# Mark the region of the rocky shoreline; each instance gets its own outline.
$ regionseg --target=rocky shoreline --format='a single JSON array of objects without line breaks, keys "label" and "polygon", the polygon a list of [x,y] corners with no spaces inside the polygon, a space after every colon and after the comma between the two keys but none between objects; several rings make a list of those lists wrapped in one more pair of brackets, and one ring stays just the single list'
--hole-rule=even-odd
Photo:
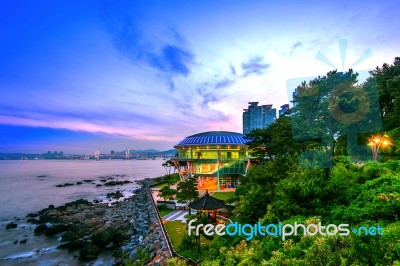
[{"label": "rocky shoreline", "polygon": [[74,252],[78,251],[79,260],[83,263],[94,261],[101,252],[113,253],[115,265],[123,265],[130,263],[141,265],[166,265],[166,259],[170,256],[166,240],[163,235],[148,190],[149,185],[156,183],[153,179],[146,179],[139,182],[142,186],[134,191],[134,196],[111,205],[100,203],[94,203],[83,199],[68,203],[62,206],[56,207],[52,205],[36,213],[32,213],[27,216],[27,221],[36,225],[34,232],[39,237],[57,237],[61,241],[58,249]]}]

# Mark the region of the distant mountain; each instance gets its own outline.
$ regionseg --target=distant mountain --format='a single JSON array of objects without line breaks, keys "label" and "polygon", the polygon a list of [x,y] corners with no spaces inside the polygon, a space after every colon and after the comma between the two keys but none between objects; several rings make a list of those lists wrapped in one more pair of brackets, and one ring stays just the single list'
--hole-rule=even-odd
[{"label": "distant mountain", "polygon": [[172,149],[165,151],[159,153],[166,155],[173,154],[174,156],[177,152],[176,149]]},{"label": "distant mountain", "polygon": [[131,153],[138,153],[155,154],[164,154],[162,155],[171,154],[176,154],[176,150],[175,149],[171,149],[166,151],[161,151],[153,149],[147,149],[145,150],[130,150]]}]

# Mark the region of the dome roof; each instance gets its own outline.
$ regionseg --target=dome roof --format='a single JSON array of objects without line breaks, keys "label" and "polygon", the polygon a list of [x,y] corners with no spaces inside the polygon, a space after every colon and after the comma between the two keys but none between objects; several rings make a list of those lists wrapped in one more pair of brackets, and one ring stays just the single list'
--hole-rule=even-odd
[{"label": "dome roof", "polygon": [[246,136],[240,133],[231,132],[223,131],[212,131],[200,133],[193,135],[187,137],[180,142],[175,146],[181,146],[202,145],[218,145],[216,144],[223,145],[245,145],[249,140]]}]

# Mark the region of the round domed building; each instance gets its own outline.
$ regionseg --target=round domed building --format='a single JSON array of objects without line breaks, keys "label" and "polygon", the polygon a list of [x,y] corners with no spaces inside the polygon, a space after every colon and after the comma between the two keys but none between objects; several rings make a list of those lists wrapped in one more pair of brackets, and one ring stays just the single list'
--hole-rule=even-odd
[{"label": "round domed building", "polygon": [[188,136],[173,147],[178,150],[178,157],[171,158],[179,172],[180,177],[183,181],[188,175],[195,175],[198,179],[198,186],[199,190],[219,191],[220,190],[234,190],[240,181],[240,178],[246,174],[249,164],[249,150],[246,144],[249,140],[242,134],[233,132],[221,131],[210,131]]}]

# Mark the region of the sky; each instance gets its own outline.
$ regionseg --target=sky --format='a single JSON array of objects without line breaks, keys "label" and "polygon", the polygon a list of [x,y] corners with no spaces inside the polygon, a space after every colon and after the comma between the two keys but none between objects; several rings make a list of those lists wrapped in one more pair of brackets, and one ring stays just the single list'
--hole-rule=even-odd
[{"label": "sky", "polygon": [[332,69],[345,70],[351,67],[357,71],[365,71],[387,63],[391,64],[399,53],[400,4],[396,1],[238,1],[212,0],[130,1],[0,1],[0,152],[43,153],[49,151],[63,151],[70,154],[90,154],[98,150],[107,154],[110,150],[141,149],[169,150],[186,136],[205,131],[227,131],[242,132],[242,113],[250,101],[273,105],[277,109],[291,100],[289,96],[296,82],[312,76],[325,74]]}]

